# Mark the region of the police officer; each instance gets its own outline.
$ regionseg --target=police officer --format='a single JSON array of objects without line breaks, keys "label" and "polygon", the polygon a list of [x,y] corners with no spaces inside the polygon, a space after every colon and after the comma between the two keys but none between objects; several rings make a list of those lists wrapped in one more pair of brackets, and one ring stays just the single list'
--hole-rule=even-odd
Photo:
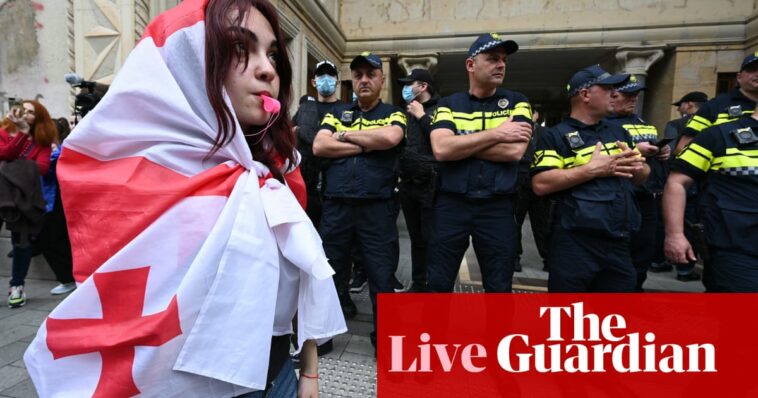
[{"label": "police officer", "polygon": [[694,115],[708,100],[707,94],[698,91],[694,91],[686,94],[677,102],[672,103],[672,105],[677,107],[677,111],[680,115],[680,118],[669,121],[664,129],[664,138],[677,140],[676,139],[683,134],[685,128],[687,123]]},{"label": "police officer", "polygon": [[[672,148],[676,148],[685,128],[687,123],[709,98],[702,92],[694,91],[684,95],[679,101],[672,103],[676,107],[681,117],[668,122],[664,131],[664,139],[673,139],[673,143],[669,144]],[[686,238],[691,241],[696,255],[704,252],[704,248],[699,246],[700,240],[696,238],[697,231],[692,229],[699,224],[697,216],[697,205],[698,193],[697,184],[692,184],[687,191],[687,202],[685,210],[685,224],[684,229]],[[677,280],[687,282],[700,280],[700,275],[695,269],[696,261],[675,265]],[[662,241],[661,247],[656,249],[656,257],[649,268],[650,272],[665,272],[670,271],[675,267],[665,259]],[[665,236],[662,213],[659,219],[659,234]],[[667,167],[667,178],[669,168]],[[675,160],[670,158],[670,162]]]},{"label": "police officer", "polygon": [[700,197],[701,217],[704,221],[710,260],[705,269],[703,281],[708,292],[758,292],[758,246],[755,241],[758,224],[758,161],[754,154],[758,151],[758,111],[734,121],[717,125],[701,131],[672,163],[671,172],[664,192],[664,211],[666,227],[665,253],[668,258],[675,263],[684,263],[696,260],[691,245],[683,232],[686,188],[696,181],[709,178]]},{"label": "police officer", "polygon": [[315,75],[311,82],[312,86],[316,88],[318,99],[309,96],[305,97],[305,101],[301,101],[298,110],[294,116],[293,121],[298,139],[298,150],[301,155],[300,169],[305,182],[307,193],[307,205],[306,212],[316,228],[319,226],[321,214],[321,199],[319,189],[322,161],[313,155],[312,148],[316,134],[320,128],[321,122],[325,115],[333,109],[338,102],[337,93],[340,83],[336,66],[328,60],[324,60],[316,64]]},{"label": "police officer", "polygon": [[[385,79],[380,58],[367,51],[353,59],[350,65],[352,84],[358,98],[356,102],[336,107],[334,112],[326,115],[314,142],[314,155],[332,159],[326,170],[323,209],[320,231],[327,257],[338,274],[351,266],[351,250],[354,245],[360,246],[369,282],[369,290],[376,321],[376,293],[393,292],[393,280],[399,257],[398,233],[395,221],[399,211],[397,202],[393,196],[396,183],[395,166],[397,159],[398,146],[404,138],[406,119],[401,109],[384,103],[379,98]],[[335,281],[342,308],[355,306],[347,292],[346,280],[339,279]],[[376,342],[375,330],[371,334],[372,344]]]},{"label": "police officer", "polygon": [[667,173],[665,163],[669,158],[672,149],[667,144],[660,148],[655,145],[658,139],[658,132],[655,126],[648,124],[639,116],[634,113],[637,106],[639,95],[646,87],[632,75],[627,83],[617,88],[612,95],[613,111],[607,118],[607,122],[623,128],[630,134],[633,143],[636,148],[646,159],[647,163],[651,170],[645,184],[635,187],[635,196],[640,209],[641,217],[640,230],[632,234],[630,244],[632,261],[637,273],[636,291],[642,291],[642,286],[647,276],[647,271],[653,260],[658,239],[663,242],[664,236],[656,236],[657,228],[657,222],[660,212],[660,203]]},{"label": "police officer", "polygon": [[434,91],[432,75],[426,69],[413,69],[409,75],[397,80],[403,85],[402,94],[403,100],[407,103],[406,110],[407,125],[406,142],[401,152],[399,166],[400,181],[399,194],[402,209],[411,243],[412,282],[409,292],[423,292],[426,288],[426,258],[427,244],[431,230],[432,206],[436,190],[437,178],[437,163],[431,149],[430,138],[432,118],[436,110],[439,97]]},{"label": "police officer", "polygon": [[550,292],[629,292],[635,289],[636,273],[631,261],[629,246],[630,234],[638,229],[640,216],[634,201],[634,185],[643,184],[650,171],[642,156],[632,150],[633,140],[627,130],[603,120],[612,109],[611,97],[615,86],[628,81],[628,75],[611,75],[596,64],[577,72],[570,80],[567,87],[571,108],[570,116],[544,133],[538,141],[532,169],[532,184],[534,192],[539,195],[553,194],[557,202],[548,253],[549,278],[548,287]]},{"label": "police officer", "polygon": [[719,95],[705,104],[688,122],[684,131],[684,135],[678,144],[675,152],[679,153],[688,144],[697,133],[711,126],[733,121],[741,116],[751,114],[755,107],[758,96],[758,51],[744,58],[740,71],[737,75],[737,80],[739,87],[730,92]]},{"label": "police officer", "polygon": [[434,207],[434,226],[427,257],[428,289],[434,292],[452,292],[461,263],[471,236],[483,279],[483,286],[486,292],[510,292],[516,247],[516,230],[513,200],[518,172],[518,162],[526,149],[532,133],[530,104],[523,94],[497,88],[503,83],[508,55],[515,53],[519,47],[514,41],[501,39],[497,33],[480,35],[469,48],[466,64],[469,80],[469,91],[454,94],[441,100],[432,124],[431,143],[435,158],[439,161],[440,188]]}]

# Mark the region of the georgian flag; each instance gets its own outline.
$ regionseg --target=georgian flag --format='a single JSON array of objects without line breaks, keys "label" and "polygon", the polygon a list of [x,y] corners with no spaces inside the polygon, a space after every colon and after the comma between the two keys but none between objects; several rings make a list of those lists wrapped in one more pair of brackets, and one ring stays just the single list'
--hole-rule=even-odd
[{"label": "georgian flag", "polygon": [[[297,310],[299,344],[306,339],[324,339],[347,331],[320,239],[295,196],[304,197],[304,187],[297,168],[286,176],[287,186],[273,179],[264,165],[253,160],[238,124],[234,140],[206,160],[217,131],[216,120],[206,96],[204,80],[204,12],[207,0],[186,0],[153,21],[125,63],[106,96],[66,140],[58,171],[74,256],[74,274],[79,287],[51,313],[23,357],[40,397],[127,397],[226,397],[265,387],[271,337],[292,332],[290,323],[275,322],[275,317],[290,316]],[[296,292],[279,288],[285,281],[300,287]],[[292,310],[274,312],[277,306]]]}]

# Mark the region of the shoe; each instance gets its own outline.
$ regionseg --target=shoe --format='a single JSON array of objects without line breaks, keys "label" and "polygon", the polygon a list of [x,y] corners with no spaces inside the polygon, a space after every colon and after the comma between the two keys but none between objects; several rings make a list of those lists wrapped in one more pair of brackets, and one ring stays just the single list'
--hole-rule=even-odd
[{"label": "shoe", "polygon": [[667,262],[663,262],[661,263],[651,263],[649,267],[649,271],[655,273],[668,272],[673,270],[673,265]]},{"label": "shoe", "polygon": [[340,303],[343,314],[346,319],[350,319],[354,318],[357,314],[357,308],[355,304],[350,297],[349,294],[344,294],[346,295],[339,296]]},{"label": "shoe", "polygon": [[75,282],[71,282],[69,283],[65,283],[57,285],[57,286],[50,290],[51,295],[59,295],[68,293],[76,289],[77,287]]},{"label": "shoe", "polygon": [[322,344],[317,346],[317,354],[319,357],[327,354],[333,351],[333,340],[331,339]]},{"label": "shoe", "polygon": [[399,293],[405,292],[406,290],[404,285],[396,278],[394,278],[394,283],[393,288],[394,292]]},{"label": "shoe", "polygon": [[12,286],[9,288],[8,303],[9,308],[18,308],[24,306],[26,301],[26,295],[24,291],[24,286]]},{"label": "shoe", "polygon": [[425,283],[417,282],[413,282],[407,292],[412,293],[422,293],[426,292],[426,285]]},{"label": "shoe", "polygon": [[520,258],[516,258],[514,262],[514,272],[522,272],[522,267],[520,262]]},{"label": "shoe", "polygon": [[692,272],[685,274],[677,274],[676,279],[679,281],[685,282],[698,281],[701,279],[701,275],[697,272],[696,271],[692,271]]},{"label": "shoe", "polygon": [[366,275],[361,273],[356,273],[351,281],[349,289],[350,293],[360,293],[366,288],[368,284]]}]

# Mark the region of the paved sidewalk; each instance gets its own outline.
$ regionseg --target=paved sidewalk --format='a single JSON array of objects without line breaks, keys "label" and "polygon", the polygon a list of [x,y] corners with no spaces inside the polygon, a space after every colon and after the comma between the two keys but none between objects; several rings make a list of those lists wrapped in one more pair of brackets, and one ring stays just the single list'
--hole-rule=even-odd
[{"label": "paved sidewalk", "polygon": [[[8,309],[4,301],[0,307],[0,397],[29,398],[37,396],[23,363],[22,356],[28,344],[47,315],[65,296],[51,296],[49,290],[57,284],[41,257],[35,257],[26,286],[29,304],[19,309]],[[362,293],[353,296],[359,311],[355,319],[348,321],[349,332],[334,339],[334,351],[320,359],[321,387],[321,397],[344,397],[355,398],[375,396],[375,361],[368,335],[372,328],[367,287]],[[545,291],[548,273],[544,272],[534,244],[528,221],[524,226],[524,253],[521,260],[523,271],[514,275],[514,288],[521,291]],[[688,292],[704,291],[701,282],[678,282],[673,272],[661,274],[650,273],[644,289],[655,291],[676,291]],[[481,278],[473,251],[469,250],[462,265],[456,292],[481,292]],[[398,221],[400,232],[400,262],[397,275],[407,288],[411,281],[410,244],[402,215]],[[5,256],[10,248],[7,231],[0,231],[0,277],[6,281],[10,271],[10,259]]]}]

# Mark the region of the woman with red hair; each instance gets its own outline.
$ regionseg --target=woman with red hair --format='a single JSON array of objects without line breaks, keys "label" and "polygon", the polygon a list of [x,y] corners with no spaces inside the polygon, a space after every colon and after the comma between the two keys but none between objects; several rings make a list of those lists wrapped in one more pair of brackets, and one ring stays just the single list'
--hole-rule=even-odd
[{"label": "woman with red hair", "polygon": [[[11,161],[21,159],[34,160],[37,164],[40,176],[46,174],[50,165],[51,146],[57,137],[57,129],[46,108],[37,101],[25,100],[22,107],[14,107],[0,126],[0,161]],[[30,244],[21,245],[21,237],[19,232],[12,232],[11,237],[13,248],[12,276],[11,277],[8,298],[8,304],[10,308],[17,308],[23,306],[27,300],[24,290],[24,282],[32,257],[32,248]]]}]

